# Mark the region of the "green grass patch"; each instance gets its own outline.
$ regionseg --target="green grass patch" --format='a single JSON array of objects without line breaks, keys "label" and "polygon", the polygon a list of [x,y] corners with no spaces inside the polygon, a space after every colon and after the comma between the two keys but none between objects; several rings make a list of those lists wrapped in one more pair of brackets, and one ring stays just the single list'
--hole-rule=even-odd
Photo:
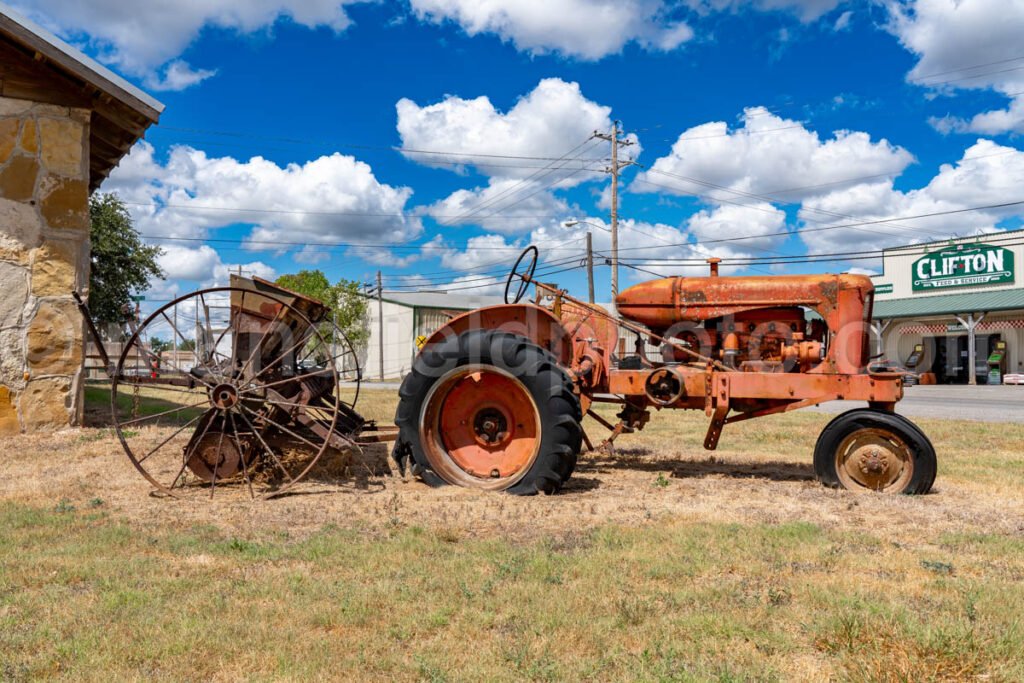
[{"label": "green grass patch", "polygon": [[[985,535],[943,538],[946,555],[826,530],[808,522],[775,525],[675,524],[641,529],[607,526],[582,534],[518,544],[504,539],[470,540],[448,531],[399,526],[384,534],[329,526],[299,541],[278,532],[246,538],[208,527],[133,527],[107,516],[101,505],[57,510],[0,503],[0,679],[26,680],[55,676],[95,680],[155,677],[189,680],[212,678],[294,678],[460,680],[758,680],[816,678],[946,680],[983,675],[999,681],[1024,678],[1024,636],[1017,622],[1024,609],[1024,557]],[[943,562],[955,563],[955,572],[937,571]]]}]

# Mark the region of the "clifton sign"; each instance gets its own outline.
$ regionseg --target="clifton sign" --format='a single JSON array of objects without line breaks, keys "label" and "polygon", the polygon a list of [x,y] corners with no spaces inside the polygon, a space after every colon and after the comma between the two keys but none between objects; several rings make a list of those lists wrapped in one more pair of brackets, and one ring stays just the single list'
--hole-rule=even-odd
[{"label": "clifton sign", "polygon": [[980,244],[951,247],[925,255],[913,263],[912,291],[924,291],[934,289],[1010,283],[1014,282],[1014,253],[1009,249]]}]

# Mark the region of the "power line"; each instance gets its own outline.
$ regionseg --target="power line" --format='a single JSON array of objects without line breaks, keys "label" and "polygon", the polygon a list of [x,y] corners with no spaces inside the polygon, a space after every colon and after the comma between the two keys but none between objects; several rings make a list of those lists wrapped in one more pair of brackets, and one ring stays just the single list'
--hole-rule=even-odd
[{"label": "power line", "polygon": [[[456,273],[470,273],[476,271],[490,272],[490,269],[494,269],[494,272],[498,272],[497,266],[503,266],[506,273],[508,264],[507,258],[462,269],[452,269],[422,273],[421,276],[445,275]],[[568,249],[568,245],[576,244],[584,240],[584,238],[578,238],[576,239],[567,241],[560,239],[553,239],[541,240],[533,243],[534,246],[538,246],[557,242],[563,246],[552,251],[562,251]],[[465,248],[467,251],[473,248],[467,244]],[[453,247],[451,251],[456,252],[459,250]]]},{"label": "power line", "polygon": [[908,79],[913,82],[930,78],[940,76],[991,66],[999,65],[1016,61],[1024,60],[1024,55],[1021,56],[990,62],[957,68],[945,71],[932,73]]},{"label": "power line", "polygon": [[[483,275],[461,279],[460,284],[485,281],[494,282],[499,282],[507,276],[509,270],[507,267],[501,274],[493,275]],[[554,259],[550,261],[543,262],[541,270],[555,268],[576,262],[577,263],[582,259],[582,255],[576,255],[566,258]],[[437,286],[448,283],[440,282],[420,282],[417,278],[417,281],[403,285],[391,285],[393,289],[423,289],[426,285]],[[546,274],[541,271],[540,275]]]},{"label": "power line", "polygon": [[[895,177],[901,174],[904,169],[901,169],[890,172],[850,177],[824,183],[769,190],[765,193],[773,195],[788,194],[800,191],[816,189],[836,185],[842,185],[844,184],[884,177]],[[1015,148],[1011,148],[999,152],[965,157],[963,157],[955,162],[958,163],[993,157],[1002,156],[1015,153],[1019,154],[1023,152]]]},{"label": "power line", "polygon": [[309,145],[331,145],[343,148],[383,151],[390,151],[406,154],[487,158],[519,160],[548,161],[561,161],[564,157],[553,157],[505,154],[499,154],[488,152],[418,149],[399,146],[390,146],[357,144],[326,140],[315,140],[268,136],[260,134],[234,131],[224,131],[196,128],[159,125],[157,130],[204,134],[261,140],[268,140],[292,144]]},{"label": "power line", "polygon": [[[423,276],[418,274],[410,277],[415,277],[417,281],[425,283],[438,282],[442,283],[455,277],[460,277],[471,276],[475,279],[486,279],[506,275],[509,271],[509,264],[507,260],[503,263],[503,268],[479,272],[460,271],[456,270],[430,277]],[[580,260],[583,256],[579,251],[572,256],[554,259],[545,263],[556,263],[561,265]],[[564,251],[563,249],[549,251]]]},{"label": "power line", "polygon": [[[324,211],[243,207],[235,207],[149,203],[125,201],[124,204],[132,206],[149,207],[162,209],[212,211],[266,214],[303,215],[338,216],[408,218],[424,218],[428,214],[397,212],[398,213],[341,211]],[[546,214],[548,215],[516,216],[495,216],[499,218],[513,219],[534,218],[553,218],[559,216],[555,214]],[[447,217],[440,215],[430,217],[438,218]]]},{"label": "power line", "polygon": [[[797,125],[793,125],[769,129],[755,130],[746,130],[744,127],[744,133],[749,135],[760,134],[764,134],[796,129],[805,129],[804,122],[798,122]],[[682,134],[673,142],[678,143],[683,143],[691,141],[709,139],[728,137],[735,134],[735,131],[720,134],[716,134],[701,136],[694,136],[682,137]]]},{"label": "power line", "polygon": [[[770,196],[733,190],[727,187],[672,173],[651,169],[652,172],[720,190],[742,197],[746,197],[773,204],[784,204],[788,203]],[[839,218],[857,218],[853,216],[811,207],[803,206],[803,210]],[[924,233],[933,232],[926,229],[921,229],[890,223],[891,226],[898,229]],[[828,221],[804,218],[803,220],[818,223],[824,223]],[[865,232],[874,232],[874,234],[882,234],[868,230]]]},{"label": "power line", "polygon": [[[140,234],[140,236],[148,239],[172,241],[207,242],[237,244],[263,244],[273,246],[333,247],[373,247],[393,249],[436,250],[451,250],[451,247],[443,245],[435,245],[428,243],[419,245],[384,243],[323,242],[308,242],[277,240],[260,240],[169,236]],[[492,247],[480,246],[473,249],[484,251],[508,251],[519,252],[519,247]]]},{"label": "power line", "polygon": [[[543,169],[537,171],[495,195],[482,201],[474,208],[447,222],[446,226],[461,222],[488,207],[493,205],[523,185],[546,176],[562,167],[553,165],[559,161],[571,161],[583,156],[591,147],[592,137],[588,138],[574,147]],[[534,195],[536,191],[504,207],[505,209]],[[578,154],[570,159],[570,156],[579,150]],[[575,171],[572,175],[579,172],[582,168]],[[561,182],[565,178],[555,181]]]},{"label": "power line", "polygon": [[[787,255],[775,257],[722,257],[722,264],[735,265],[762,264],[760,265],[778,264],[782,265],[821,262],[856,260],[868,260],[881,258],[887,253],[895,252],[899,256],[928,254],[940,247],[941,242],[916,245],[912,248],[902,247],[875,250],[866,252],[862,250],[855,251],[823,253],[819,254]],[[654,258],[628,257],[624,260],[648,264],[674,264],[697,265],[706,263],[706,259],[686,258]],[[1003,237],[994,237],[990,234],[976,236],[986,244],[1006,247],[1024,244],[1024,236],[1018,235]]]},{"label": "power line", "polygon": [[926,87],[935,87],[970,80],[1006,73],[1024,70],[1024,66],[1015,67],[989,72],[984,72],[964,77],[937,82],[929,83],[916,83]]},{"label": "power line", "polygon": [[[494,287],[501,284],[500,279],[496,278],[493,282],[482,284],[463,287],[446,287],[441,291],[445,292],[461,291]],[[576,266],[568,267],[542,273],[536,276],[543,277],[548,277],[552,275],[578,270],[585,266],[577,265]]]},{"label": "power line", "polygon": [[[699,241],[693,244],[702,245],[733,242],[777,236],[784,236],[856,227],[864,225],[872,225],[886,223],[896,220],[911,220],[978,211],[990,210],[1024,205],[1024,200],[1010,202],[914,215],[864,221],[860,222],[801,229],[756,235],[743,236]],[[649,249],[649,247],[633,247],[621,251],[644,249]],[[687,242],[669,246],[685,246],[692,243]]]}]

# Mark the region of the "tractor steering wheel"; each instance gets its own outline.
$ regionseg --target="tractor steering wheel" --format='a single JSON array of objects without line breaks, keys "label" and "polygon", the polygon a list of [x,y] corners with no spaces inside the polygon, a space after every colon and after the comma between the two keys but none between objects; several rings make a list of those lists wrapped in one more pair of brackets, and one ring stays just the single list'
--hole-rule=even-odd
[{"label": "tractor steering wheel", "polygon": [[[535,246],[531,245],[522,252],[508,276],[505,287],[504,298],[506,304],[516,304],[523,298],[532,279],[538,261],[538,250]],[[520,280],[519,285],[514,297],[510,297],[513,285],[513,281],[517,276]],[[529,260],[524,264],[524,260],[529,256]]]}]

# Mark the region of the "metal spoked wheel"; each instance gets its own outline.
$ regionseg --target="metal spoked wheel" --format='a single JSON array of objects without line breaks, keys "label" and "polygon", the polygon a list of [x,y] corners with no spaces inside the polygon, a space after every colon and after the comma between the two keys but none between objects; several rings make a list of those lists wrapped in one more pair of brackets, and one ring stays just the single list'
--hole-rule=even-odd
[{"label": "metal spoked wheel", "polygon": [[171,301],[148,317],[123,347],[112,384],[112,410],[116,431],[131,462],[158,490],[174,496],[233,491],[256,498],[278,495],[302,480],[326,452],[354,448],[351,438],[363,425],[352,407],[358,395],[359,371],[354,349],[326,318],[328,311],[318,302],[278,290],[261,291],[259,282],[251,287],[230,287],[201,290]]}]

